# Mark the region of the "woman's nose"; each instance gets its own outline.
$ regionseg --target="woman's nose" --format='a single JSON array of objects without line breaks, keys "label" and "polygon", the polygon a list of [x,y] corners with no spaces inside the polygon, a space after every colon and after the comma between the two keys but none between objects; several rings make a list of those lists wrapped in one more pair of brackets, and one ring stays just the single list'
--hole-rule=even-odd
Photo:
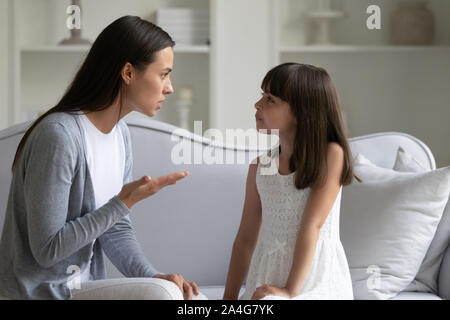
[{"label": "woman's nose", "polygon": [[170,81],[169,81],[168,85],[164,88],[164,94],[171,94],[175,91],[174,90]]},{"label": "woman's nose", "polygon": [[258,110],[262,109],[261,108],[259,104],[259,102],[262,100],[258,100],[255,104],[254,107]]}]

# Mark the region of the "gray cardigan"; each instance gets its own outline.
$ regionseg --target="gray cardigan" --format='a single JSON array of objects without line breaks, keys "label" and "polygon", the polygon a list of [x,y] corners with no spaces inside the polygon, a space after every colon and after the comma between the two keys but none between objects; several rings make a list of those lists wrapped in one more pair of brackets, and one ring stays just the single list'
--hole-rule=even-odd
[{"label": "gray cardigan", "polygon": [[[72,295],[67,282],[73,271],[70,266],[75,265],[82,269],[87,265],[93,251],[90,269],[91,277],[95,280],[107,278],[103,258],[103,251],[125,277],[151,277],[159,273],[145,257],[134,234],[129,216],[130,209],[115,195],[104,205],[96,210],[93,188],[85,155],[84,133],[80,124],[78,115],[59,112],[46,116],[32,131],[24,147],[11,182],[4,225],[0,243],[0,295],[16,299],[71,299]],[[129,131],[125,122],[120,119],[119,124],[124,137],[126,156],[124,176],[124,185],[132,180],[132,151]]]}]

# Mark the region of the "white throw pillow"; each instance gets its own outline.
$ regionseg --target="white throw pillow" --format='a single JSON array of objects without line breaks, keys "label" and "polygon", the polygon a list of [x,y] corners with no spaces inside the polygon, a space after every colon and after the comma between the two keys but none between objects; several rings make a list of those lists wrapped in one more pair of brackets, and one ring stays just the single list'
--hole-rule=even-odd
[{"label": "white throw pillow", "polygon": [[355,174],[362,179],[363,183],[356,182],[343,188],[341,207],[340,235],[347,256],[352,278],[355,299],[390,299],[405,289],[414,278],[418,271],[432,240],[448,199],[450,191],[450,167],[443,168],[423,173],[411,173],[399,172],[370,165],[367,161],[362,163],[358,161],[356,156],[354,164]]},{"label": "white throw pillow", "polygon": [[402,147],[399,146],[397,152],[396,159],[394,165],[393,170],[397,171],[406,172],[424,172],[429,171],[417,160],[409,153],[405,151]]},{"label": "white throw pillow", "polygon": [[[438,280],[439,272],[446,248],[447,248],[450,242],[450,197],[429,248],[417,274],[414,279],[405,290],[409,291],[430,292],[435,294],[439,294],[438,289]],[[408,172],[423,172],[430,171],[423,166],[409,153],[400,146],[397,151],[397,155],[393,169],[397,171]]]},{"label": "white throw pillow", "polygon": [[378,167],[374,164],[362,154],[360,153],[358,153],[354,158],[354,166],[360,166],[365,165],[373,167]]}]

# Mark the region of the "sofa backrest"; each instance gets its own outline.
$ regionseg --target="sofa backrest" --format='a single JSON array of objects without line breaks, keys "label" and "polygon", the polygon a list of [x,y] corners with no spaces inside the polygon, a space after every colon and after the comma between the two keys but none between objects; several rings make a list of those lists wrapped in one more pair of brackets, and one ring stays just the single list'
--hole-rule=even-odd
[{"label": "sofa backrest", "polygon": [[[224,285],[230,260],[232,244],[240,223],[245,193],[245,184],[249,162],[262,152],[252,149],[218,147],[211,148],[217,152],[223,152],[223,157],[244,157],[244,164],[191,164],[183,165],[175,164],[171,158],[173,150],[180,146],[180,142],[173,139],[172,133],[176,127],[150,119],[130,117],[126,117],[132,139],[134,162],[133,173],[135,180],[146,174],[155,177],[176,171],[189,170],[191,175],[177,184],[162,190],[156,195],[138,203],[133,207],[131,217],[136,235],[146,256],[160,271],[168,273],[180,273],[187,279],[194,281],[200,285]],[[350,143],[353,154],[360,152],[374,163],[383,167],[392,168],[395,160],[398,144],[430,169],[435,169],[435,163],[432,153],[426,145],[417,139],[407,134],[391,132],[351,138]],[[11,178],[10,168],[16,148],[29,123],[23,123],[0,132],[0,227],[3,223]],[[190,134],[180,134],[196,148],[207,148],[208,142],[202,142],[201,137]],[[107,266],[108,278],[123,277],[108,261]]]}]

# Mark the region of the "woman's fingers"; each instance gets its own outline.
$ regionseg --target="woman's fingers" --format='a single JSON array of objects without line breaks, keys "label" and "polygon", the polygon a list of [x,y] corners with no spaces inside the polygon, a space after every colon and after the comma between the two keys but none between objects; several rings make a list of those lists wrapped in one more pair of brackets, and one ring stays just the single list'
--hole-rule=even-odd
[{"label": "woman's fingers", "polygon": [[137,180],[131,182],[123,186],[121,191],[118,195],[120,200],[122,200],[129,208],[137,202],[142,200],[156,193],[161,189],[169,185],[175,184],[181,179],[189,175],[189,172],[185,171],[170,174],[156,178],[152,178],[148,175],[144,176]]},{"label": "woman's fingers", "polygon": [[193,294],[198,295],[199,293],[198,287],[195,283],[190,281],[186,281],[181,274],[162,274],[161,275],[157,275],[153,276],[156,278],[160,278],[165,279],[174,283],[175,283],[182,293],[185,300],[192,300]]},{"label": "woman's fingers", "polygon": [[191,285],[193,289],[194,294],[197,295],[199,294],[199,289],[195,282],[189,282]]},{"label": "woman's fingers", "polygon": [[183,283],[185,298],[187,300],[192,300],[193,289],[189,282],[185,281],[184,280],[184,285]]},{"label": "woman's fingers", "polygon": [[183,285],[184,280],[182,276],[178,274],[171,274],[169,275],[170,279],[169,280],[175,283],[179,288],[182,293],[184,292]]},{"label": "woman's fingers", "polygon": [[174,184],[181,179],[189,175],[189,172],[185,171],[181,172],[177,172],[153,179],[158,187],[160,189],[166,187],[166,186]]}]

